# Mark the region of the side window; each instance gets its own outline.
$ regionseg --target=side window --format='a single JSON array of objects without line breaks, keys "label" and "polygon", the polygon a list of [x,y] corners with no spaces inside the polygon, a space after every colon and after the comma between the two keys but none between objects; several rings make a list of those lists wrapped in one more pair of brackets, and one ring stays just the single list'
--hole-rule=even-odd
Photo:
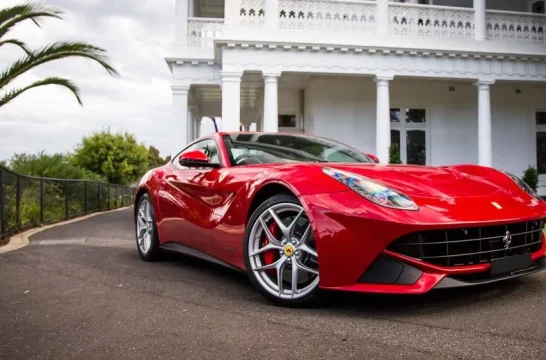
[{"label": "side window", "polygon": [[195,148],[193,149],[195,150],[199,150],[203,152],[208,158],[210,163],[215,164],[219,164],[220,162],[218,151],[218,148],[215,141],[210,139],[197,143]]},{"label": "side window", "polygon": [[220,162],[218,151],[218,148],[215,141],[212,139],[205,139],[188,147],[178,154],[173,161],[176,167],[181,168],[186,168],[179,163],[179,158],[182,153],[193,150],[200,150],[209,158],[209,162],[213,164],[219,164]]}]

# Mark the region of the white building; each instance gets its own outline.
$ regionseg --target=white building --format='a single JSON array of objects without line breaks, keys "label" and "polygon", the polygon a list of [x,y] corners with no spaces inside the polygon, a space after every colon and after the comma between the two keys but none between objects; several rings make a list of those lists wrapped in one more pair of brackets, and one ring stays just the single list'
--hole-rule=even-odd
[{"label": "white building", "polygon": [[198,122],[203,117],[222,117],[222,130],[238,130],[241,122],[246,129],[250,124],[263,131],[294,131],[333,138],[378,156],[382,162],[387,162],[390,141],[400,143],[402,162],[429,165],[446,165],[458,163],[476,163],[509,171],[519,176],[531,165],[539,168],[541,175],[541,195],[546,195],[546,21],[544,0],[422,0],[393,1],[331,0],[176,0],[175,42],[172,55],[166,59],[173,73],[173,100],[172,151],[177,152],[197,135]]}]

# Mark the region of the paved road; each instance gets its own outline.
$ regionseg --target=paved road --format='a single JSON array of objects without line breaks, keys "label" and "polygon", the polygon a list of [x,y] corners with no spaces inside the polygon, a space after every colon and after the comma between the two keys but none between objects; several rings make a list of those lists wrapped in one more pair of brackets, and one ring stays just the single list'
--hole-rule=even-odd
[{"label": "paved road", "polygon": [[0,256],[0,359],[297,359],[323,358],[332,359],[444,359],[467,358],[494,359],[544,359],[546,332],[546,274],[537,274],[524,279],[472,290],[443,292],[424,297],[351,296],[343,294],[332,297],[332,304],[320,309],[286,309],[270,305],[262,299],[242,274],[181,256],[170,256],[158,263],[145,263],[139,259],[132,237],[131,211],[123,210],[45,231],[34,236],[31,246]]}]

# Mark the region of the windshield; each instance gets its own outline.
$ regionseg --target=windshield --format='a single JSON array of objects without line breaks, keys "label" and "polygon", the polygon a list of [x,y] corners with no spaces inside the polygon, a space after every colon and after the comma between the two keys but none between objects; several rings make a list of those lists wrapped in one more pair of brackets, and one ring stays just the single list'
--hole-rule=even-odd
[{"label": "windshield", "polygon": [[296,162],[345,162],[374,163],[371,159],[365,155],[350,148],[340,143],[320,138],[308,136],[277,134],[250,134],[244,134],[224,135],[223,140],[232,166],[271,163]]}]

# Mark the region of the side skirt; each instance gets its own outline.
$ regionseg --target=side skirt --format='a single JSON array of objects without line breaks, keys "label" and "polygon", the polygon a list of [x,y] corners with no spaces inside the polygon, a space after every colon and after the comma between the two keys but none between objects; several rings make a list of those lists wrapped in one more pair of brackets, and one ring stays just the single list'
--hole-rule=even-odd
[{"label": "side skirt", "polygon": [[238,268],[224,261],[205,253],[185,245],[179,243],[173,242],[168,242],[158,248],[165,251],[187,255],[192,257],[216,264],[221,266],[226,267],[241,273],[246,273],[243,269]]}]

